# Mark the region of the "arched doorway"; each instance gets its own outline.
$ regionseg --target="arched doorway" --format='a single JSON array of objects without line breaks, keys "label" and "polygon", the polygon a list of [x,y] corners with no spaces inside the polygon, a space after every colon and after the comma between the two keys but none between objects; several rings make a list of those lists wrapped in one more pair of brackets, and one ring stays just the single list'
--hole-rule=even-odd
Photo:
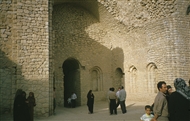
[{"label": "arched doorway", "polygon": [[72,92],[75,92],[77,96],[76,105],[77,106],[81,105],[81,97],[80,80],[80,71],[79,64],[78,60],[72,58],[68,58],[70,59],[65,60],[62,67],[63,68],[64,78],[64,84],[63,82],[64,90],[64,106],[67,107],[68,105],[67,100],[70,96],[71,97]]},{"label": "arched doorway", "polygon": [[116,86],[115,84],[116,87],[123,86],[124,86],[123,77],[124,74],[121,68],[117,68],[115,71],[115,80]]}]

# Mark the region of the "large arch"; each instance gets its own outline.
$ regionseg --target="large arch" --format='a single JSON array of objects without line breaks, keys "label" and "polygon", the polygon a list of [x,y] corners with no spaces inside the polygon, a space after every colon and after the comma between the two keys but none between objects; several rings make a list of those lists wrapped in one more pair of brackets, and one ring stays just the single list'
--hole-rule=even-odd
[{"label": "large arch", "polygon": [[78,60],[77,60],[73,58],[67,58],[69,59],[65,60],[62,66],[63,71],[64,75],[63,83],[64,89],[64,106],[66,107],[68,106],[67,101],[67,100],[71,95],[72,92],[75,92],[77,96],[77,99],[76,106],[80,106],[81,104],[81,96],[80,79],[80,73],[79,64]]}]

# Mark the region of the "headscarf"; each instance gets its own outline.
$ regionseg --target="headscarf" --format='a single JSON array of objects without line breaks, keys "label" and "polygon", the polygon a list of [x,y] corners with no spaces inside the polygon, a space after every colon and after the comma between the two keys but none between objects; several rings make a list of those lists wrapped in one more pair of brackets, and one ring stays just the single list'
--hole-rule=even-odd
[{"label": "headscarf", "polygon": [[92,90],[89,90],[88,94],[87,95],[87,99],[90,95],[91,97]]},{"label": "headscarf", "polygon": [[174,85],[177,92],[179,93],[187,99],[190,100],[190,90],[184,80],[180,78],[176,78],[174,81]]},{"label": "headscarf", "polygon": [[22,95],[23,90],[21,89],[19,89],[16,91],[15,98],[15,100],[17,96]]}]

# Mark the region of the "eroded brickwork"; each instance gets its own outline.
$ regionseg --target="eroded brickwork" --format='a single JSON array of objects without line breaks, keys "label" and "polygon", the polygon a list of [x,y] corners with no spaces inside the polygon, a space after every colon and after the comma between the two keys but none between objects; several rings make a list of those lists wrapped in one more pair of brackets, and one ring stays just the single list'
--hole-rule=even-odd
[{"label": "eroded brickwork", "polygon": [[[173,80],[177,77],[181,77],[187,80],[190,78],[189,58],[190,52],[189,44],[190,32],[190,16],[186,14],[187,9],[190,4],[189,0],[96,0],[90,0],[90,4],[88,0],[79,1],[75,0],[71,2],[64,0],[62,2],[55,0],[0,0],[0,62],[0,88],[0,102],[1,114],[8,112],[12,112],[14,95],[17,89],[21,88],[28,94],[31,90],[35,94],[37,105],[35,108],[35,116],[48,116],[52,114],[52,90],[55,85],[57,94],[57,104],[63,106],[65,96],[64,92],[66,91],[64,85],[67,72],[70,72],[69,68],[63,64],[72,60],[70,66],[76,69],[73,75],[67,74],[79,82],[72,82],[73,86],[77,88],[78,92],[78,105],[86,104],[86,95],[89,89],[94,89],[95,100],[105,100],[107,91],[112,86],[116,88],[120,85],[124,85],[127,92],[127,100],[134,100],[152,102],[154,97],[156,93],[156,83],[159,81],[165,81],[173,86]],[[78,64],[76,67],[71,64]]]},{"label": "eroded brickwork", "polygon": [[127,28],[131,30],[132,29],[139,27],[144,27],[147,22],[158,20],[158,19],[170,16],[176,12],[177,11],[176,0],[97,0],[102,4],[103,4],[106,8],[116,19],[125,24]]}]

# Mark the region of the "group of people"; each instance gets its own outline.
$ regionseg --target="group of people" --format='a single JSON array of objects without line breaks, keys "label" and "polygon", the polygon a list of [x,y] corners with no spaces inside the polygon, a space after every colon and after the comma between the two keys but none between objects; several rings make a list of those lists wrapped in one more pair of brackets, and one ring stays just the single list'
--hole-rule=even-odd
[{"label": "group of people", "polygon": [[176,78],[174,81],[174,86],[176,91],[172,92],[172,88],[170,85],[166,85],[166,82],[162,81],[158,82],[157,87],[159,92],[155,98],[154,102],[152,106],[148,105],[145,106],[145,111],[146,113],[141,117],[140,118],[141,121],[190,121],[190,79],[189,82],[189,87],[186,83],[184,79],[180,78]]},{"label": "group of people", "polygon": [[[117,107],[120,105],[122,113],[125,114],[127,112],[125,103],[126,97],[126,91],[125,91],[123,86],[120,86],[118,89],[117,93],[113,92],[116,90],[113,87],[109,88],[109,90],[107,96],[109,104],[109,111],[110,115],[114,115],[113,114],[117,115]],[[89,114],[92,114],[93,112],[94,98],[95,98],[93,93],[92,90],[89,90],[88,94],[87,92],[87,103]]]},{"label": "group of people", "polygon": [[[186,83],[182,78],[176,78],[174,81],[174,86],[176,91],[172,92],[172,88],[170,85],[166,85],[166,82],[162,81],[158,82],[157,85],[158,91],[159,91],[154,100],[154,102],[152,106],[148,105],[145,106],[145,114],[140,117],[140,121],[190,121],[190,79],[189,82],[189,87]],[[13,113],[13,117],[14,121],[21,121],[19,120],[28,121],[33,121],[34,113],[34,108],[36,105],[35,97],[33,92],[30,92],[28,97],[26,99],[26,92],[21,89],[18,89],[15,95]],[[126,97],[126,91],[125,91],[123,86],[120,86],[115,94],[115,89],[112,87],[110,88],[108,93],[107,96],[109,103],[109,111],[110,115],[114,115],[113,114],[117,115],[117,107],[120,105],[122,113],[124,114],[127,112],[125,103]],[[87,94],[87,103],[89,114],[93,114],[94,97],[95,98],[93,93],[91,89]],[[73,91],[72,94],[70,98],[71,107],[75,108],[76,104],[76,101],[77,97],[75,93]],[[55,111],[56,104],[55,99],[55,87],[54,90],[54,94],[53,92],[54,102],[53,111]]]},{"label": "group of people", "polygon": [[30,92],[28,97],[26,99],[26,92],[21,89],[18,89],[15,95],[13,110],[13,120],[16,121],[33,121],[34,110],[34,106],[36,106],[36,104],[34,94],[33,92]]},{"label": "group of people", "polygon": [[127,112],[125,103],[126,97],[126,91],[125,91],[123,86],[121,86],[118,88],[118,90],[115,94],[114,90],[115,92],[115,88],[113,87],[110,88],[107,95],[108,100],[109,104],[109,107],[110,115],[115,114],[117,115],[117,107],[120,105],[122,113],[125,114]]}]

